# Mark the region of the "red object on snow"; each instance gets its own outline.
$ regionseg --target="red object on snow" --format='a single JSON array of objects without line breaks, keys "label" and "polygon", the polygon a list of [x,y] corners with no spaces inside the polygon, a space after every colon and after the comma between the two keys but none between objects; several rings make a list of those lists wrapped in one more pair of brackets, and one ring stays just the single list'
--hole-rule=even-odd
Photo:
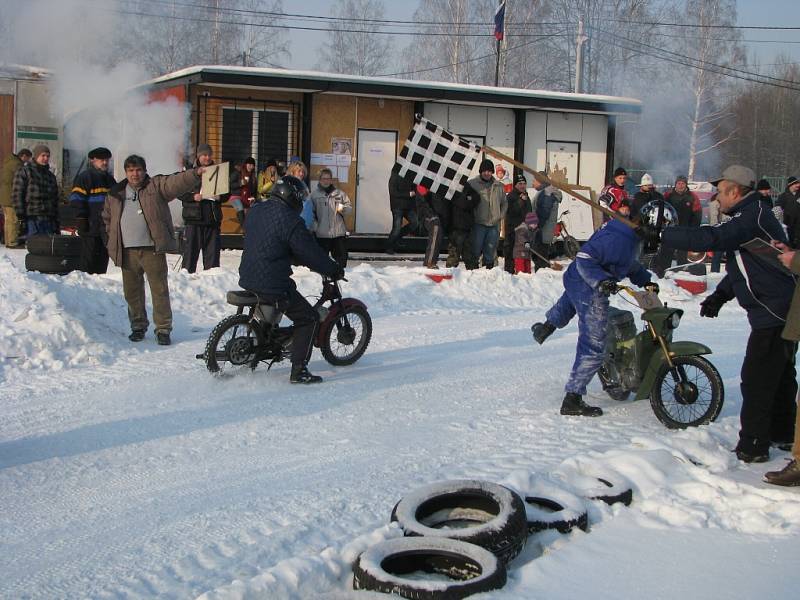
[{"label": "red object on snow", "polygon": [[432,273],[425,273],[426,278],[427,277],[436,283],[440,283],[444,280],[452,280],[452,274]]},{"label": "red object on snow", "polygon": [[707,283],[705,279],[694,279],[690,280],[686,279],[675,279],[675,284],[695,295],[706,292],[707,288]]}]

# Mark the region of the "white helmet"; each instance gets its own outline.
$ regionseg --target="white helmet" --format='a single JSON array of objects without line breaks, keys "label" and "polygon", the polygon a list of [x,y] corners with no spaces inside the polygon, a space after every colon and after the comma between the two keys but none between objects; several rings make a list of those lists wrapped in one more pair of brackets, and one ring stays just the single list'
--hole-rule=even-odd
[{"label": "white helmet", "polygon": [[[655,227],[663,227],[677,225],[678,221],[678,217],[676,209],[669,203],[665,201],[654,200],[645,204],[640,211],[642,223]],[[659,209],[663,204],[663,217],[661,223],[659,223]]]},{"label": "white helmet", "polygon": [[640,185],[639,183],[637,187],[647,186],[651,186],[654,185],[654,181],[651,175],[647,173],[645,173],[641,178]]}]

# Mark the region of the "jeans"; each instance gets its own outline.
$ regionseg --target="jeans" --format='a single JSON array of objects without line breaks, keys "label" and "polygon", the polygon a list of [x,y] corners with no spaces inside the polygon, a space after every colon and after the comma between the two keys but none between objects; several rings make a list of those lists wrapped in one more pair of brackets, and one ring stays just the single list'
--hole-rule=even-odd
[{"label": "jeans", "polygon": [[57,229],[55,220],[48,217],[35,217],[27,219],[27,236],[42,235],[57,234],[61,233]]},{"label": "jeans", "polygon": [[494,266],[497,246],[499,238],[499,225],[482,225],[477,223],[473,226],[472,235],[472,248],[473,254],[476,258],[482,256],[484,266],[490,268]]},{"label": "jeans", "polygon": [[[415,210],[410,209],[392,209],[393,226],[387,241],[387,250],[393,250],[401,237],[417,230],[419,224],[417,215]],[[402,223],[404,216],[408,223],[404,227]]]}]

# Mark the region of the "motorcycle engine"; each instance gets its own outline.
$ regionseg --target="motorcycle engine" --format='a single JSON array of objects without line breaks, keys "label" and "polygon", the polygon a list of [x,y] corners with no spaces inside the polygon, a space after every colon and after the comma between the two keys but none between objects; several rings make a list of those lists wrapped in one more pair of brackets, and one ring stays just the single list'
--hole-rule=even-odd
[{"label": "motorcycle engine", "polygon": [[620,387],[629,390],[634,390],[638,388],[640,380],[635,340],[637,333],[634,317],[631,312],[610,307],[609,312],[607,344],[607,352],[613,363],[612,367],[607,370],[613,375]]}]

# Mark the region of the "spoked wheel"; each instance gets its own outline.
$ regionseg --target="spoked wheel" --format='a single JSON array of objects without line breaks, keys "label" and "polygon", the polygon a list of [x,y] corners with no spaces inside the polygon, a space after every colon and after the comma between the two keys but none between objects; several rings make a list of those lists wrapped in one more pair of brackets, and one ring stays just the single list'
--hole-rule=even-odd
[{"label": "spoked wheel", "polygon": [[359,306],[352,306],[343,310],[321,341],[320,346],[323,356],[330,364],[340,366],[353,364],[363,355],[371,339],[372,331],[372,321],[366,310]]},{"label": "spoked wheel", "polygon": [[613,381],[604,367],[601,367],[598,371],[598,377],[601,382],[604,391],[613,399],[620,402],[628,399],[631,393],[631,392],[620,387],[617,383]]},{"label": "spoked wheel", "polygon": [[565,237],[563,242],[564,246],[564,252],[568,259],[575,259],[577,255],[580,250],[580,243],[572,236],[568,236]]},{"label": "spoked wheel", "polygon": [[719,373],[710,362],[699,356],[680,356],[672,359],[674,368],[670,369],[666,364],[662,366],[657,376],[651,395],[651,406],[657,418],[668,428],[675,429],[702,425],[715,420],[721,411],[724,399],[724,387]]},{"label": "spoked wheel", "polygon": [[230,375],[243,368],[254,369],[258,362],[260,349],[264,344],[260,330],[253,326],[249,316],[242,314],[230,316],[218,323],[209,336],[205,351],[205,359],[208,370],[217,376]]}]

